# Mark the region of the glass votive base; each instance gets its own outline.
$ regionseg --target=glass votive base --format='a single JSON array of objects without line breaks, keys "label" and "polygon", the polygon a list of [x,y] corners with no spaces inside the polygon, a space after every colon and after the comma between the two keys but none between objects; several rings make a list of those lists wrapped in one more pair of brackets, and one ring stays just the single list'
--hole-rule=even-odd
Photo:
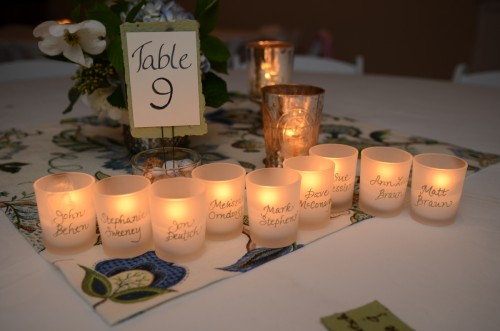
[{"label": "glass votive base", "polygon": [[144,176],[153,182],[161,179],[179,177],[191,177],[191,171],[201,164],[202,160],[201,156],[198,152],[191,149],[179,147],[162,147],[143,151],[136,154],[130,160],[134,175],[135,174]]},{"label": "glass votive base", "polygon": [[153,240],[156,254],[161,258],[170,262],[177,262],[191,260],[197,257],[204,245],[206,230],[206,219],[207,211],[205,197],[205,186],[203,182],[195,178],[177,177],[155,181],[151,186],[150,191],[150,202],[151,218],[153,233]]},{"label": "glass votive base", "polygon": [[410,153],[398,148],[382,146],[364,148],[361,153],[359,207],[362,211],[373,216],[384,217],[394,217],[401,213],[404,208],[405,198],[408,185],[408,179],[413,157]]},{"label": "glass votive base", "polygon": [[215,240],[224,240],[233,237],[242,232],[243,226],[245,178],[246,172],[244,168],[238,164],[218,162],[202,165],[193,170],[192,177],[200,180],[205,184],[206,190],[207,228],[207,238]]},{"label": "glass votive base", "polygon": [[333,161],[317,156],[307,155],[305,156],[298,156],[286,159],[283,163],[283,168],[292,170],[296,172],[301,176],[301,180],[299,216],[299,228],[304,229],[316,229],[329,223],[331,207],[333,180],[335,165]]},{"label": "glass votive base", "polygon": [[120,175],[106,178],[96,183],[94,187],[94,201],[102,244],[103,249],[105,254],[111,257],[118,258],[131,258],[142,254],[152,249],[152,235],[148,192],[151,184],[147,178],[137,175]]},{"label": "glass votive base", "polygon": [[247,203],[249,222],[250,236],[253,242],[258,246],[270,248],[278,248],[288,246],[294,243],[297,237],[299,221],[300,175],[296,172],[290,169],[278,168],[263,168],[251,172],[246,175],[247,199]]},{"label": "glass votive base", "polygon": [[94,246],[97,240],[96,230],[97,226],[95,210],[92,199],[92,188],[95,182],[94,177],[85,173],[70,172],[48,175],[37,180],[33,184],[42,234],[42,240],[48,252],[59,255],[71,255],[83,252]]},{"label": "glass votive base", "polygon": [[457,213],[462,193],[466,173],[468,165],[466,161],[462,159],[452,155],[436,153],[423,153],[414,157],[412,175],[410,213],[413,219],[421,223],[437,226],[445,226],[454,223]]},{"label": "glass votive base", "polygon": [[350,209],[352,205],[356,175],[358,155],[358,150],[354,147],[343,144],[319,144],[309,148],[309,155],[314,155],[323,157],[335,162],[335,169],[332,193],[332,205],[331,210],[332,214],[337,214]]}]

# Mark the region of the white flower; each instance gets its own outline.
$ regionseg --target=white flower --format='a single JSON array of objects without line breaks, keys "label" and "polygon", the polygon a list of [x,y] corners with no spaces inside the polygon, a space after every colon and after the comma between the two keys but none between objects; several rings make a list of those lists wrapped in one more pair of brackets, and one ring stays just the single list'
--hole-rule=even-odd
[{"label": "white flower", "polygon": [[81,96],[83,103],[93,109],[97,116],[102,119],[107,117],[120,122],[125,123],[128,121],[128,113],[122,109],[113,106],[107,101],[107,97],[111,95],[115,88],[111,87],[107,88],[99,88],[90,94],[84,94]]},{"label": "white flower", "polygon": [[50,56],[58,55],[62,53],[66,58],[85,67],[89,67],[93,62],[92,58],[85,54],[97,55],[103,52],[106,48],[106,42],[105,40],[106,30],[104,25],[98,21],[92,20],[87,20],[80,23],[74,24],[60,24],[55,21],[46,21],[37,26],[33,31],[34,36],[41,39],[38,44],[41,51]]}]

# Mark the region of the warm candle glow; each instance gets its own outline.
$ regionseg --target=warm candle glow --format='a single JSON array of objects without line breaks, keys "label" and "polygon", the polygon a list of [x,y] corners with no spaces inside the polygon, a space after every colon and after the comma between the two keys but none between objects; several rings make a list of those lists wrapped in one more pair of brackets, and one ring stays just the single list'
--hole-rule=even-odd
[{"label": "warm candle glow", "polygon": [[184,177],[173,177],[154,182],[151,186],[150,195],[151,216],[153,231],[153,237],[155,252],[157,256],[166,261],[173,262],[179,262],[196,258],[202,251],[206,235],[207,210],[206,199],[206,186],[202,181],[194,178]]},{"label": "warm candle glow", "polygon": [[34,187],[43,239],[46,248],[49,252],[57,254],[73,254],[81,252],[93,246],[96,240],[96,221],[95,210],[92,201],[92,189],[95,181],[93,176],[82,173],[63,173],[45,176],[39,179],[34,183]]},{"label": "warm candle glow", "polygon": [[435,186],[440,187],[442,188],[447,187],[450,185],[451,179],[447,174],[437,172],[433,177],[432,180]]},{"label": "warm candle glow", "polygon": [[334,172],[335,164],[331,160],[318,156],[307,155],[309,156],[298,156],[286,159],[283,164],[284,168],[294,171],[301,176],[300,195],[299,204],[300,202],[299,221],[301,227],[315,228],[325,226],[330,218]]},{"label": "warm candle glow", "polygon": [[189,213],[189,206],[185,203],[181,201],[182,202],[175,202],[175,201],[171,204],[167,206],[164,206],[164,209],[165,215],[169,215],[167,217],[173,220],[176,220],[181,221],[186,220]]},{"label": "warm candle glow", "polygon": [[214,194],[218,199],[223,200],[229,199],[234,194],[232,189],[230,185],[225,183],[220,183],[214,190]]},{"label": "warm candle glow", "polygon": [[462,192],[463,183],[467,168],[467,162],[459,158],[452,155],[433,153],[423,153],[414,157],[411,188],[411,201],[410,208],[412,217],[418,221],[425,223],[430,223],[436,225],[444,225],[453,223],[456,216]]},{"label": "warm candle glow", "polygon": [[334,213],[344,212],[352,207],[354,188],[356,176],[358,154],[359,154],[357,149],[351,146],[343,144],[320,144],[314,146],[309,149],[309,155],[321,156],[322,157],[331,160],[335,165],[335,169],[332,193],[332,206],[331,211]]},{"label": "warm candle glow", "polygon": [[361,155],[360,184],[359,206],[361,210],[370,215],[382,217],[392,217],[398,215],[403,209],[408,183],[408,178],[412,162],[412,155],[402,149],[391,147],[382,146],[380,147],[369,147],[362,150]]},{"label": "warm candle glow", "polygon": [[94,191],[94,202],[96,209],[103,250],[109,256],[117,258],[129,258],[140,255],[152,248],[152,242],[151,223],[149,207],[148,194],[150,183],[148,179],[142,176],[132,175],[121,175],[106,178],[96,183]]}]

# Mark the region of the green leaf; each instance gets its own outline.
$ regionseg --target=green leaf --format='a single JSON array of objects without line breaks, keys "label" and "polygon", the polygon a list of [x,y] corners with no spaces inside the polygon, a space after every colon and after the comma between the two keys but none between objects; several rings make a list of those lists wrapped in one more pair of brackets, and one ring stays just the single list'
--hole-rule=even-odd
[{"label": "green leaf", "polygon": [[227,61],[221,62],[211,61],[210,64],[212,70],[219,73],[228,74]]},{"label": "green leaf", "polygon": [[80,16],[81,6],[79,3],[71,12],[70,16],[72,21],[75,22],[81,21],[80,20]]},{"label": "green leaf", "polygon": [[197,0],[196,4],[195,15],[196,20],[200,23],[200,35],[206,35],[210,33],[215,27],[218,19],[219,11],[219,0]]},{"label": "green leaf", "polygon": [[81,95],[77,88],[72,87],[69,91],[68,94],[68,98],[70,102],[70,103],[63,112],[64,115],[72,110],[74,105],[80,96]]},{"label": "green leaf", "polygon": [[225,43],[215,36],[208,35],[200,37],[200,45],[201,49],[210,62],[214,61],[217,62],[223,62],[228,60],[230,56],[230,53]]},{"label": "green leaf", "polygon": [[136,288],[130,289],[116,293],[109,298],[112,301],[120,303],[134,303],[148,300],[152,298],[165,293],[174,292],[173,290],[156,288],[148,287],[143,287],[141,288]]},{"label": "green leaf", "polygon": [[124,74],[124,63],[122,47],[122,43],[120,38],[115,38],[108,43],[107,50],[108,59],[116,71],[119,76],[125,75]]},{"label": "green leaf", "polygon": [[115,13],[118,15],[123,12],[126,13],[128,9],[128,2],[123,0],[118,0],[110,6],[110,9]]},{"label": "green leaf", "polygon": [[229,96],[227,92],[227,87],[226,82],[215,74],[211,72],[205,74],[203,79],[202,90],[205,97],[205,102],[207,106],[212,107],[218,107],[222,105],[226,102],[230,100]]},{"label": "green leaf", "polygon": [[107,101],[113,106],[115,107],[122,108],[126,109],[127,107],[125,100],[125,98],[120,87],[117,87],[113,93],[109,96],[107,97]]},{"label": "green leaf", "polygon": [[145,4],[145,0],[142,0],[135,6],[130,10],[126,17],[126,22],[130,22],[130,23],[135,21],[135,18],[137,14]]},{"label": "green leaf", "polygon": [[78,266],[85,270],[85,276],[82,282],[82,291],[88,295],[94,297],[102,298],[106,298],[110,296],[112,292],[112,285],[107,278],[103,275],[91,269],[81,265]]},{"label": "green leaf", "polygon": [[119,39],[120,33],[120,29],[121,21],[119,15],[112,11],[111,8],[102,3],[96,3],[87,13],[87,18],[99,21],[106,27],[106,33],[108,37],[113,38],[114,39],[117,35]]}]

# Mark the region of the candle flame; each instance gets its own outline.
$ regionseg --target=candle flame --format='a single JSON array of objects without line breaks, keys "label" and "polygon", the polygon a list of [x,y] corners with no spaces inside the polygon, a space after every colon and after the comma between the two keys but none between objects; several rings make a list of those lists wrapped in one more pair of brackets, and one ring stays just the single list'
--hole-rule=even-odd
[{"label": "candle flame", "polygon": [[217,199],[221,200],[225,200],[230,198],[231,196],[231,188],[229,185],[219,184],[214,191],[214,195],[215,194]]},{"label": "candle flame", "polygon": [[438,187],[443,188],[447,187],[450,183],[450,178],[446,174],[438,173],[436,175],[435,173],[433,180],[434,184]]},{"label": "candle flame", "polygon": [[58,22],[56,23],[63,24],[69,24],[72,22],[68,19],[64,18],[56,21]]}]

